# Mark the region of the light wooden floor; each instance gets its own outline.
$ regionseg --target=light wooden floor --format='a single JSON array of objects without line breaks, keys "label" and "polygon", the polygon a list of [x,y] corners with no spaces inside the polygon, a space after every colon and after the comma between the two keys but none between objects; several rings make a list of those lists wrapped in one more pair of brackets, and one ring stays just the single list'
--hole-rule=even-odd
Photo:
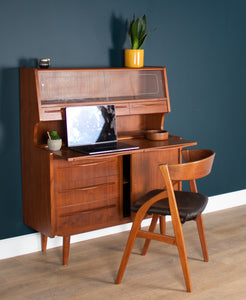
[{"label": "light wooden floor", "polygon": [[[224,299],[246,299],[246,206],[239,207],[205,215],[204,220],[210,258],[210,262],[206,263],[202,261],[202,255],[194,221],[184,224],[184,232],[192,282],[193,290],[191,294],[186,292],[184,281],[176,247],[158,242],[152,241],[148,254],[144,258],[139,254],[144,241],[137,239],[123,280],[120,285],[115,285],[114,282],[128,234],[127,232],[87,241],[71,245],[69,266],[61,266],[61,248],[50,249],[45,253],[36,253],[0,261],[0,299],[60,299],[87,299],[91,300],[104,299],[116,300],[127,299],[141,300],[164,299],[197,299],[201,300]],[[171,226],[168,222],[168,231],[171,231]]]}]

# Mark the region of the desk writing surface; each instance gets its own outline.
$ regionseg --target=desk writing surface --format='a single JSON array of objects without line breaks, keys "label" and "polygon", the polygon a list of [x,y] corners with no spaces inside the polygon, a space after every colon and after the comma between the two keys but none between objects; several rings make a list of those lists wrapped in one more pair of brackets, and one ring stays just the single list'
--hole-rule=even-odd
[{"label": "desk writing surface", "polygon": [[[198,143],[191,141],[176,137],[169,136],[168,140],[158,141],[154,141],[143,138],[124,139],[124,143],[126,143],[132,146],[138,146],[140,149],[125,151],[108,153],[96,155],[93,155],[94,158],[105,156],[117,156],[128,155],[134,153],[146,151],[150,151],[156,149],[164,149],[188,147],[193,146]],[[60,158],[64,159],[68,161],[74,161],[82,159],[89,159],[93,157],[91,155],[85,154],[71,150],[66,147],[64,147],[59,151],[54,152],[54,156]]]}]

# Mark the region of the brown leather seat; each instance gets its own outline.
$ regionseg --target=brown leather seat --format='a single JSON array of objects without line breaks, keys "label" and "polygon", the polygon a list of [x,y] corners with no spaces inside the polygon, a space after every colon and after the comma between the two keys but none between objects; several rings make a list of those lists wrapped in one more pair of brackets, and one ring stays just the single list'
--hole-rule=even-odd
[{"label": "brown leather seat", "polygon": [[[208,197],[202,194],[198,193],[195,180],[207,176],[211,171],[215,155],[212,150],[183,150],[182,154],[186,163],[173,165],[164,164],[159,167],[164,178],[165,186],[163,190],[152,190],[143,197],[135,202],[131,208],[136,214],[123,256],[116,280],[116,283],[120,283],[122,278],[136,238],[138,237],[146,239],[143,249],[142,255],[146,255],[151,239],[168,243],[177,246],[185,280],[187,291],[191,292],[192,289],[185,246],[181,224],[187,221],[194,220],[196,221],[204,258],[204,261],[208,261],[208,254],[203,224],[202,213],[206,206],[208,201]],[[174,232],[174,236],[166,235],[165,220],[165,215],[171,215]],[[141,223],[147,213],[153,216],[148,232],[141,229]],[[180,191],[180,183],[184,180],[188,180],[190,185],[190,191]],[[160,220],[160,233],[154,232],[158,219]]]}]

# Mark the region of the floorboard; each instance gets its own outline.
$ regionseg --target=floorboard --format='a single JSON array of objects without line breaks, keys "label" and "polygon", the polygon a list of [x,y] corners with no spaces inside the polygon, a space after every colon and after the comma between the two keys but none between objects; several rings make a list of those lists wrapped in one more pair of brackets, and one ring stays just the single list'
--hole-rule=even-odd
[{"label": "floorboard", "polygon": [[[187,294],[176,247],[158,242],[152,241],[147,255],[143,258],[140,253],[144,241],[139,238],[136,242],[121,284],[116,286],[114,282],[128,235],[126,232],[82,242],[71,245],[69,263],[66,267],[62,265],[62,248],[52,248],[45,253],[39,252],[0,261],[0,299],[29,299],[33,300],[46,299],[69,299],[73,300],[82,299],[96,300],[101,299],[119,300],[124,299],[138,299],[145,300],[166,299],[170,300],[187,299],[211,300],[216,299],[246,299],[246,206],[238,207],[204,215],[204,221],[210,261],[206,264],[202,259],[202,254],[195,222],[187,222],[183,228],[193,289],[192,293]],[[171,223],[167,224],[168,233],[172,233]]]}]

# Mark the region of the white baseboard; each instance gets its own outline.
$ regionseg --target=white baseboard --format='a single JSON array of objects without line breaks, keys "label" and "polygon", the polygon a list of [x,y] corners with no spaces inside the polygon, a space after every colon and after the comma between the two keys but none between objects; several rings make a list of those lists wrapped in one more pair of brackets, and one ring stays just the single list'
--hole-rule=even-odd
[{"label": "white baseboard", "polygon": [[[0,240],[0,260],[8,258],[31,253],[41,251],[41,240],[40,233],[35,233],[26,235]],[[246,189],[238,191],[220,195],[209,197],[209,201],[204,213],[208,213],[230,208],[242,205],[246,205]],[[125,224],[107,228],[89,232],[71,236],[71,243],[74,243],[95,238],[117,233],[130,230],[132,222],[127,224]],[[62,245],[62,237],[56,237],[48,240],[47,249],[57,247]],[[143,226],[149,225],[150,220],[148,219],[143,221]],[[166,221],[170,221],[169,217]]]}]

